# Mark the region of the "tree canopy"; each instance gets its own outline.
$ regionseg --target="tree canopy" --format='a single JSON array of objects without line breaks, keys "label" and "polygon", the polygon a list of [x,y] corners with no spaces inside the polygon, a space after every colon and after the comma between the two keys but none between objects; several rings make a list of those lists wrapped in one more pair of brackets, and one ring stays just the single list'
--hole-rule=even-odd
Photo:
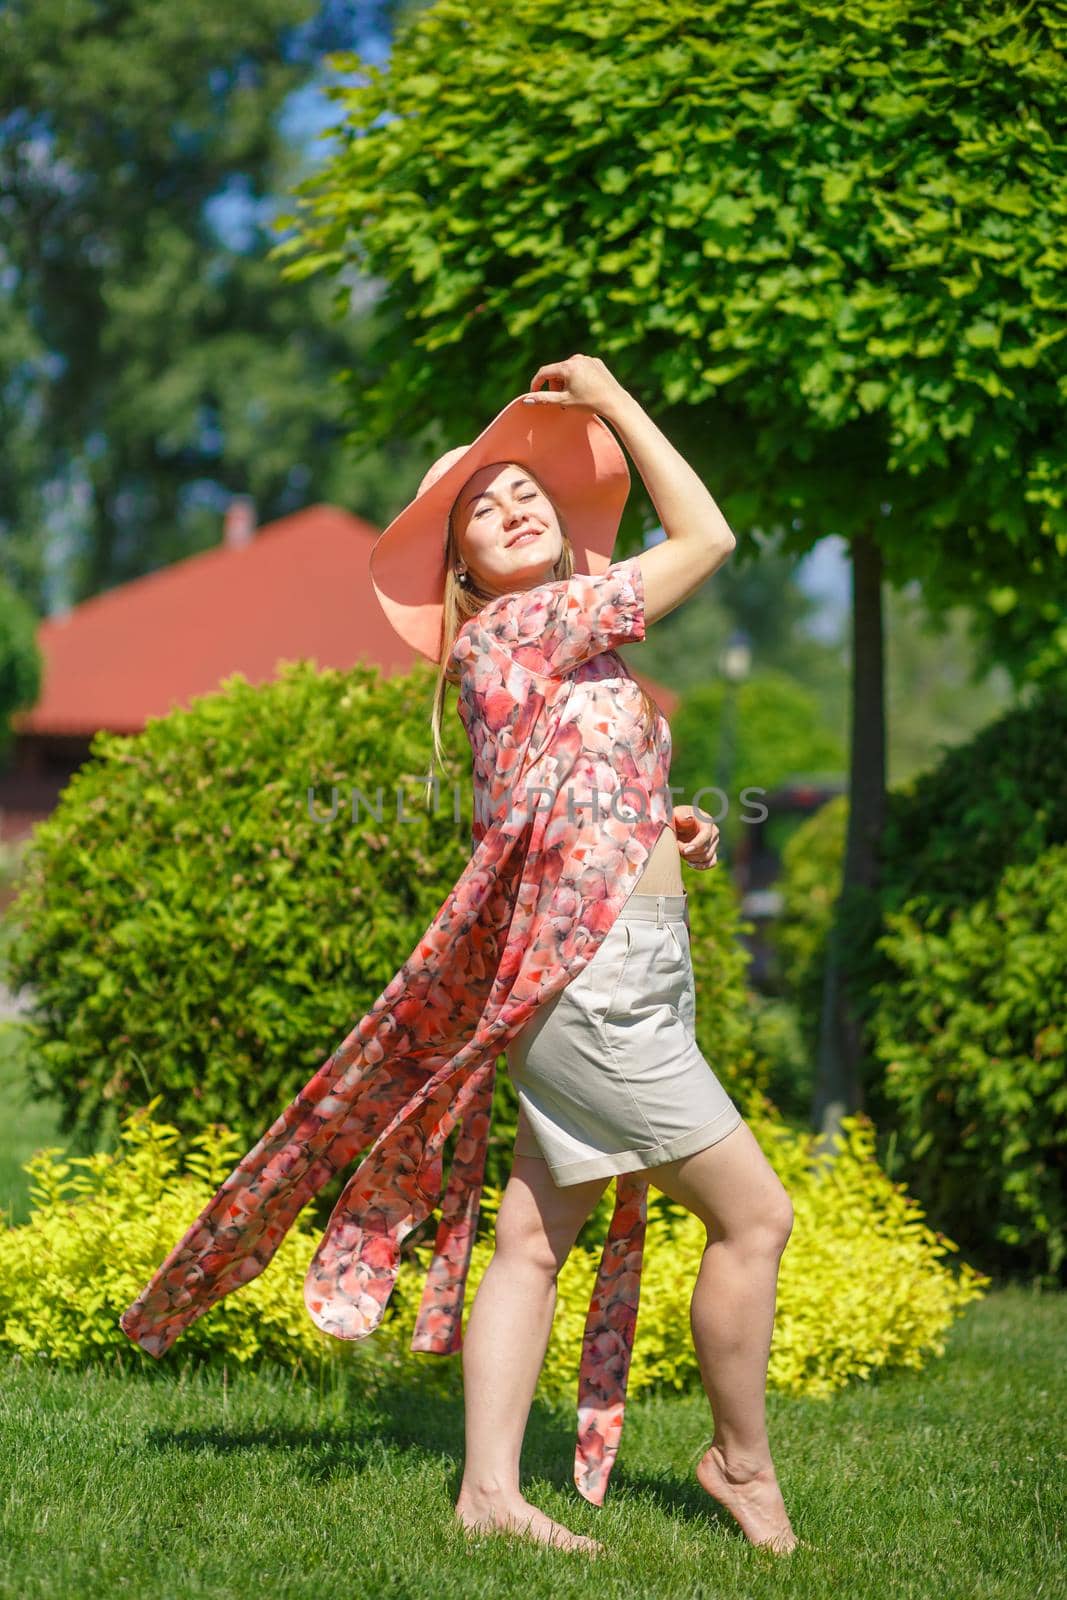
[{"label": "tree canopy", "polygon": [[401,27],[387,72],[346,53],[336,63],[363,80],[336,92],[347,115],[335,153],[305,186],[280,252],[296,275],[353,264],[387,282],[380,334],[351,413],[358,438],[381,439],[410,424],[414,402],[469,437],[542,363],[581,349],[601,355],[620,379],[688,441],[741,538],[747,526],[782,527],[798,552],[825,533],[873,532],[893,582],[917,577],[947,601],[1046,588],[1067,553],[1064,434],[1067,186],[1061,132],[1067,100],[1067,11],[1057,3],[1005,9],[999,0],[750,2],[746,0],[607,0],[593,10],[526,0],[480,6],[442,0]]}]

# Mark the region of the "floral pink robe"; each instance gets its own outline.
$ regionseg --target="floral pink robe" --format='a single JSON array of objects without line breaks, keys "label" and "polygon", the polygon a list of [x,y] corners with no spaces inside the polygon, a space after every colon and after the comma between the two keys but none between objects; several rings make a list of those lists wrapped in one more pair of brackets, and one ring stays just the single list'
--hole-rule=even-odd
[{"label": "floral pink robe", "polygon": [[[197,1316],[264,1269],[307,1199],[374,1141],[337,1201],[305,1278],[304,1299],[315,1325],[341,1339],[362,1338],[379,1326],[397,1274],[401,1240],[439,1205],[442,1211],[411,1345],[414,1351],[450,1354],[461,1348],[461,1316],[483,1178],[497,1058],[533,1012],[584,970],[630,895],[662,829],[671,826],[670,732],[662,716],[647,730],[639,688],[612,647],[645,635],[643,575],[633,556],[597,576],[579,575],[494,599],[459,631],[451,655],[460,677],[459,713],[472,747],[475,806],[471,860],[410,956],[376,1002],[237,1166],[119,1321],[126,1334],[150,1355],[161,1357]],[[639,1294],[648,1181],[627,1174],[617,1177],[615,1204],[587,1317],[580,1366],[575,1484],[588,1501],[602,1505],[621,1432]],[[457,1120],[463,1122],[443,1196],[442,1148]]]}]

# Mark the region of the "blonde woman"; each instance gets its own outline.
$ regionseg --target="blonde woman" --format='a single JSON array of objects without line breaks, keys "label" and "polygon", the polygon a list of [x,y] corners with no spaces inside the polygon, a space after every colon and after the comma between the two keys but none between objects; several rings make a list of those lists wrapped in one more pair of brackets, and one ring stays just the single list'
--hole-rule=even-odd
[{"label": "blonde woman", "polygon": [[[681,860],[699,871],[715,865],[717,828],[671,800],[669,726],[616,653],[713,575],[735,546],[731,531],[699,478],[599,359],[579,355],[544,366],[473,443],[442,455],[373,547],[370,576],[395,631],[439,667],[432,721],[437,758],[446,683],[453,682],[471,750],[475,802],[470,861],[411,955],[375,1004],[240,1164],[120,1321],[131,1338],[157,1357],[210,1305],[264,1268],[300,1207],[334,1172],[374,1141],[338,1202],[305,1279],[305,1304],[317,1325],[340,1338],[361,1338],[378,1326],[397,1273],[401,1239],[440,1203],[441,1218],[411,1348],[462,1356],[467,1452],[454,1516],[467,1531],[505,1530],[594,1555],[603,1547],[551,1519],[521,1495],[521,1444],[552,1324],[558,1272],[610,1179],[616,1200],[582,1343],[574,1482],[587,1501],[602,1504],[618,1447],[637,1311],[649,1182],[702,1219],[708,1236],[692,1299],[691,1329],[715,1428],[695,1474],[751,1541],[784,1553],[795,1546],[766,1437],[765,1390],[779,1262],[793,1224],[788,1195],[694,1040],[695,998]],[[461,1312],[483,1174],[496,1059],[504,1051],[521,1107],[512,1168],[497,1218],[493,1253],[461,1332]],[[624,561],[610,560],[630,477],[614,427],[637,464],[667,539]],[[458,1122],[462,1126],[443,1199],[442,1144]]]}]

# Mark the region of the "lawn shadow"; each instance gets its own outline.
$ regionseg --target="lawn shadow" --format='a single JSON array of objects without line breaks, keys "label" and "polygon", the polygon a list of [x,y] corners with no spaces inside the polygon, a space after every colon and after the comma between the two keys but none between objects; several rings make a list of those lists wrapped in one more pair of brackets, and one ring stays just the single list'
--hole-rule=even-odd
[{"label": "lawn shadow", "polygon": [[[151,1427],[138,1444],[165,1453],[172,1450],[234,1455],[244,1452],[284,1450],[291,1455],[293,1473],[313,1483],[327,1482],[339,1473],[355,1474],[381,1466],[383,1445],[417,1463],[444,1462],[449,1466],[448,1489],[453,1501],[458,1495],[463,1471],[465,1444],[463,1392],[447,1393],[391,1378],[368,1394],[355,1374],[346,1374],[340,1392],[344,1416],[305,1426],[298,1423],[247,1426],[236,1420],[232,1425],[214,1423],[200,1427]],[[707,1527],[709,1521],[740,1535],[735,1520],[701,1489],[694,1475],[687,1480],[668,1473],[649,1473],[620,1461],[612,1472],[607,1504],[620,1497],[639,1498],[671,1518]],[[524,1440],[521,1467],[523,1489],[536,1481],[581,1499],[573,1480],[577,1414],[534,1399]]]},{"label": "lawn shadow", "polygon": [[[247,1451],[284,1449],[293,1453],[293,1471],[318,1482],[341,1470],[353,1472],[381,1462],[383,1444],[399,1452],[452,1464],[450,1485],[458,1495],[465,1450],[465,1423],[462,1391],[453,1394],[393,1379],[375,1386],[369,1395],[359,1377],[350,1373],[343,1377],[339,1393],[344,1417],[323,1419],[312,1425],[289,1423],[247,1426],[238,1419],[231,1424],[213,1422],[199,1427],[151,1426],[139,1440],[139,1448],[147,1447],[163,1453],[173,1450],[234,1455]],[[523,1477],[537,1476],[562,1489],[572,1484],[567,1464],[573,1457],[574,1435],[559,1412],[535,1399],[527,1428],[522,1461]]]}]

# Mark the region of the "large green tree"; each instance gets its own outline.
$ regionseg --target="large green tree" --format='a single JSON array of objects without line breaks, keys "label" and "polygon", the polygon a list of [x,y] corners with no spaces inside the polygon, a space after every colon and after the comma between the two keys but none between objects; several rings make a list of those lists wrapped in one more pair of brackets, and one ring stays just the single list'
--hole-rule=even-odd
[{"label": "large green tree", "polygon": [[[935,604],[1039,593],[1060,579],[1067,543],[1067,453],[1064,444],[1067,181],[1061,132],[1067,101],[1067,14],[1060,3],[1007,8],[998,0],[771,0],[606,0],[594,9],[534,0],[439,1],[399,31],[388,72],[348,55],[338,63],[362,79],[341,95],[347,118],[336,151],[302,193],[281,251],[296,276],[354,267],[386,281],[379,338],[353,378],[353,424],[368,445],[426,418],[428,449],[468,440],[541,363],[580,351],[601,355],[698,466],[742,542],[752,526],[783,527],[795,555],[831,531],[848,540],[854,575],[849,832],[838,928],[850,893],[873,887],[886,793],[882,589],[918,578]],[[863,1105],[858,1031],[833,946],[829,963],[814,1119],[830,1131],[841,1111]],[[624,546],[655,514],[637,497],[624,530]]]},{"label": "large green tree", "polygon": [[281,117],[290,93],[313,75],[321,48],[354,37],[344,17],[319,16],[317,0],[244,0],[238,7],[191,0],[12,0],[0,9],[0,523],[3,571],[40,613],[48,609],[46,537],[63,542],[65,596],[73,601],[220,540],[221,509],[232,493],[252,493],[263,521],[317,499],[340,501],[372,517],[383,509],[396,464],[381,455],[357,457],[343,447],[342,399],[335,373],[357,357],[371,314],[332,320],[327,284],[287,285],[267,258],[279,199],[306,169]]}]

